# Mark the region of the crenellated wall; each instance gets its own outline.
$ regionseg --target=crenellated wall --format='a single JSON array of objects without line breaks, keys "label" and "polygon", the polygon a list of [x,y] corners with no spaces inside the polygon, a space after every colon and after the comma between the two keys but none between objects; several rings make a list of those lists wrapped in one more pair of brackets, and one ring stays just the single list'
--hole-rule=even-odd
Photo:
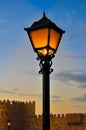
[{"label": "crenellated wall", "polygon": [[5,101],[0,101],[0,129],[5,130],[7,130],[7,121],[10,120],[12,121],[12,130],[24,130],[28,128],[26,127],[30,128],[31,126],[30,122],[31,122],[30,120],[35,117],[35,102],[25,102],[27,103],[15,101],[10,102],[8,99],[7,101],[3,100]]},{"label": "crenellated wall", "polygon": [[[51,114],[50,117],[50,126],[51,130],[86,130],[86,114],[82,113],[69,113],[67,114],[61,114],[55,115],[57,114]],[[41,128],[42,124],[42,116],[40,115],[38,116],[37,117],[37,122],[39,127],[40,128],[36,130],[42,130],[42,126]],[[41,121],[41,125],[40,127],[40,123]]]},{"label": "crenellated wall", "polygon": [[[12,129],[13,130],[42,130],[42,116],[40,115],[35,115],[35,101],[31,102],[23,102],[4,100],[5,101],[0,101],[0,130],[6,130],[8,129],[7,125],[7,121],[10,120],[11,120],[12,124],[10,130]],[[51,130],[86,130],[86,114],[82,113],[70,113],[66,114],[57,114],[59,115],[51,114],[50,117],[50,126]]]}]

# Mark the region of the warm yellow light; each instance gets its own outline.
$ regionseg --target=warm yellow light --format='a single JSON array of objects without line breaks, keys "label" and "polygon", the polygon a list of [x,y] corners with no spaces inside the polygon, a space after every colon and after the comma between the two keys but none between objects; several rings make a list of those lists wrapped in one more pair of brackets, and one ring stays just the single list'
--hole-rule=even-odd
[{"label": "warm yellow light", "polygon": [[52,29],[50,29],[50,40],[49,44],[51,48],[56,49],[58,45],[60,37],[60,33],[59,33]]},{"label": "warm yellow light", "polygon": [[10,126],[11,126],[11,121],[8,121],[7,125]]},{"label": "warm yellow light", "polygon": [[31,25],[32,26],[28,28],[24,28],[25,31],[27,31],[29,37],[34,50],[38,55],[39,53],[43,56],[45,57],[46,56],[48,57],[49,55],[49,57],[55,54],[58,48],[62,35],[65,31],[64,31],[58,27],[58,26],[45,16],[45,12],[43,16],[40,20],[39,20],[35,22]]},{"label": "warm yellow light", "polygon": [[48,51],[47,49],[44,49],[44,55],[47,55]]},{"label": "warm yellow light", "polygon": [[33,48],[37,51],[35,52],[40,53],[44,56],[48,56],[54,54],[58,46],[61,35],[61,34],[53,29],[46,28],[42,28],[42,29],[33,30],[29,32],[30,38],[32,42]]},{"label": "warm yellow light", "polygon": [[30,36],[32,40],[34,48],[38,48],[45,47],[47,45],[48,41],[48,29],[46,27],[45,29],[41,29],[33,31],[30,32]]},{"label": "warm yellow light", "polygon": [[47,49],[41,49],[43,50],[38,50],[38,52],[45,56],[47,55]]},{"label": "warm yellow light", "polygon": [[50,55],[54,53],[54,51],[50,49],[45,49],[47,48],[40,50],[37,51],[40,53],[44,56]]}]

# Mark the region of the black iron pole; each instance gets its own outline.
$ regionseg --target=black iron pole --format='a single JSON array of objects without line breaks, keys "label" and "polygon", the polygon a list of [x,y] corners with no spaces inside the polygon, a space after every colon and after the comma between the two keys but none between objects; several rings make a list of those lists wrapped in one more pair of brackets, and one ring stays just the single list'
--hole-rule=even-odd
[{"label": "black iron pole", "polygon": [[45,61],[44,65],[42,66],[44,66],[43,69],[43,130],[50,130],[50,87],[49,89],[50,83],[50,73],[49,69],[50,69],[49,65],[49,61]]}]

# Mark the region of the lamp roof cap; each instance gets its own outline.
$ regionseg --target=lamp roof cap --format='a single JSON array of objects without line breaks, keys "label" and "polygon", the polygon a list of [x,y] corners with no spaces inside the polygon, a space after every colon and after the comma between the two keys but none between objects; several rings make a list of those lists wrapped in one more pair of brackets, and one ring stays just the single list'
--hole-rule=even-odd
[{"label": "lamp roof cap", "polygon": [[56,30],[56,31],[61,33],[65,33],[66,32],[61,29],[54,23],[49,19],[46,17],[45,12],[43,13],[43,17],[39,20],[33,23],[31,27],[27,28],[24,28],[24,30],[28,32],[29,31],[41,29],[46,28],[52,29],[51,28]]}]

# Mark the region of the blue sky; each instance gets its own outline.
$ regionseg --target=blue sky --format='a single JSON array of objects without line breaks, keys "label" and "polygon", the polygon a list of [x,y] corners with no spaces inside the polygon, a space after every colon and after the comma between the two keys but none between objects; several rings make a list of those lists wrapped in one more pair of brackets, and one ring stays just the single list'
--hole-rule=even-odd
[{"label": "blue sky", "polygon": [[53,66],[54,71],[51,75],[51,87],[50,85],[51,93],[51,112],[54,113],[80,112],[86,112],[85,107],[86,109],[86,35],[85,37],[86,31],[86,1],[84,0],[0,0],[0,98],[1,100],[5,99],[14,100],[27,101],[32,100],[30,101],[36,100],[36,113],[42,113],[42,76],[38,74],[39,69],[40,70],[38,61],[36,61],[37,55],[34,53],[26,32],[24,31],[24,27],[29,27],[34,21],[39,20],[42,16],[44,10],[47,17],[57,24],[61,28],[67,32],[63,36],[59,47],[55,57],[53,60]]}]

